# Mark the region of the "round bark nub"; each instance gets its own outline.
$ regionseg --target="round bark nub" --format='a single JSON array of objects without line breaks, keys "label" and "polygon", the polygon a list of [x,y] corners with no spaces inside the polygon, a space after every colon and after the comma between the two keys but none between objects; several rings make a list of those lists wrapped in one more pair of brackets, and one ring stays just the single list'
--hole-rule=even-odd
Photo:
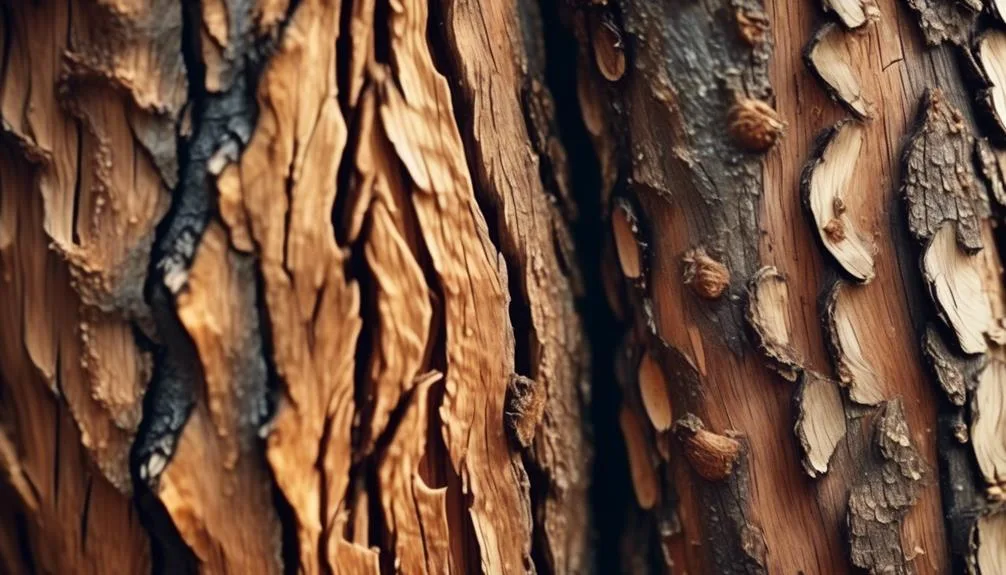
[{"label": "round bark nub", "polygon": [[785,124],[775,110],[765,102],[756,99],[740,98],[731,108],[728,114],[728,125],[730,134],[736,144],[743,149],[753,152],[764,152],[773,146],[782,134]]}]

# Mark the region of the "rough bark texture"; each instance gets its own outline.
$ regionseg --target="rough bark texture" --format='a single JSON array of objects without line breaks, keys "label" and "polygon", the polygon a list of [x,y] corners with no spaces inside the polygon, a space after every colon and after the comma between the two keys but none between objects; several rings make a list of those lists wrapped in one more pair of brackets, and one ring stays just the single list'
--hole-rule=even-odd
[{"label": "rough bark texture", "polygon": [[[1006,196],[1006,43],[998,1],[958,0],[635,0],[88,0],[7,2],[0,8],[0,502],[0,571],[15,573],[680,573],[1000,573],[1006,566],[1006,298],[1000,253]],[[601,319],[604,296],[619,326]]]},{"label": "rough bark texture", "polygon": [[[966,568],[994,573],[1003,544],[992,542],[999,525],[1000,396],[982,357],[1001,353],[1001,267],[992,225],[1000,213],[990,206],[982,174],[994,195],[1003,189],[999,149],[976,136],[970,101],[983,113],[996,110],[997,44],[969,46],[989,23],[977,18],[979,2],[825,2],[825,13],[783,2],[716,1],[658,3],[625,1],[568,7],[566,17],[580,44],[578,100],[602,170],[601,201],[608,209],[621,269],[606,264],[606,294],[629,332],[616,363],[651,354],[661,357],[676,422],[684,416],[725,437],[742,437],[745,455],[718,484],[731,495],[710,498],[708,478],[691,473],[700,462],[680,432],[669,438],[652,419],[646,432],[625,432],[635,490],[662,494],[626,514],[637,526],[623,532],[624,568],[629,571],[818,573],[855,571],[933,573]],[[629,65],[623,77],[611,79],[596,54],[594,20],[618,21]],[[623,417],[645,423],[651,390],[629,369],[618,370]],[[709,256],[726,282],[713,291],[692,279],[696,249]],[[618,220],[630,205],[632,235]],[[644,264],[625,266],[627,252]],[[946,437],[955,444],[936,456]],[[640,256],[625,247],[634,238]],[[642,460],[653,472],[639,473]]]},{"label": "rough bark texture", "polygon": [[[586,342],[573,297],[579,271],[566,218],[576,215],[551,95],[545,83],[542,26],[537,6],[527,3],[206,0],[202,2],[83,0],[4,5],[2,103],[4,133],[0,228],[4,299],[0,449],[5,489],[18,503],[4,508],[2,558],[11,572],[143,572],[153,567],[168,572],[311,573],[582,572],[591,570],[588,443],[589,369]],[[521,399],[507,393],[511,380],[523,382]]]}]

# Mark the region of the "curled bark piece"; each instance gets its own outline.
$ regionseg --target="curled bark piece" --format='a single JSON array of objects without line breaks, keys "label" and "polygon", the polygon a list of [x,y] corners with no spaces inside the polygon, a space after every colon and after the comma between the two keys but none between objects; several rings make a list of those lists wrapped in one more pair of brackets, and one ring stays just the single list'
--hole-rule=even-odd
[{"label": "curled bark piece", "polygon": [[949,223],[939,230],[926,248],[922,260],[922,267],[928,290],[941,318],[954,332],[961,350],[968,354],[983,353],[989,349],[985,339],[986,332],[994,326],[992,313],[983,284],[979,258],[964,252],[955,241],[955,224]]},{"label": "curled bark piece", "polygon": [[846,28],[857,28],[865,24],[869,21],[879,17],[879,10],[873,0],[823,0],[823,6],[826,11],[834,12],[838,17]]},{"label": "curled bark piece", "polygon": [[983,6],[982,0],[907,0],[909,5],[917,15],[920,28],[927,45],[934,46],[947,42],[962,46],[966,44],[972,28]]},{"label": "curled bark piece", "polygon": [[974,60],[978,65],[978,72],[985,84],[984,88],[978,91],[977,100],[982,110],[995,126],[997,138],[1001,141],[1006,139],[1006,31],[996,28],[989,28],[978,37],[975,43],[973,51]]},{"label": "curled bark piece", "polygon": [[611,213],[611,222],[614,241],[620,267],[624,276],[634,280],[640,278],[643,272],[644,251],[647,245],[643,240],[638,219],[632,206],[628,201],[622,198],[616,198]]},{"label": "curled bark piece", "polygon": [[804,469],[810,477],[820,477],[828,471],[828,464],[837,446],[846,433],[845,413],[838,383],[812,371],[804,371],[794,398],[797,416],[794,428],[802,449],[802,461]]},{"label": "curled bark piece", "polygon": [[791,336],[792,328],[789,310],[789,292],[786,280],[772,265],[760,269],[748,284],[748,304],[746,316],[748,323],[756,337],[759,347],[770,363],[772,368],[789,381],[796,381],[802,369],[799,355],[793,347]]},{"label": "curled bark piece", "polygon": [[835,283],[829,292],[823,308],[825,330],[827,334],[827,341],[840,382],[848,388],[850,399],[863,405],[875,405],[883,401],[883,387],[876,373],[864,356],[861,342],[849,310],[850,303],[846,291],[853,288],[840,281]]},{"label": "curled bark piece", "polygon": [[683,445],[685,455],[695,472],[704,479],[711,481],[721,481],[730,476],[738,459],[741,455],[742,447],[740,442],[733,438],[708,431],[701,420],[693,414],[687,414],[675,422],[674,429],[676,434]]},{"label": "curled bark piece", "polygon": [[963,115],[949,104],[940,89],[930,89],[923,96],[916,126],[905,147],[902,160],[904,165],[901,191],[907,203],[909,228],[916,239],[921,241],[931,239],[945,221],[957,221],[957,243],[968,253],[976,253],[983,246],[980,220],[988,216],[988,206],[981,185],[976,176],[973,160],[974,137]]},{"label": "curled bark piece", "polygon": [[868,571],[873,575],[906,575],[914,572],[904,553],[901,538],[901,528],[904,517],[917,500],[923,479],[928,473],[924,461],[912,445],[901,399],[897,398],[886,403],[881,413],[875,421],[871,453],[850,493],[847,518],[853,564]]},{"label": "curled bark piece", "polygon": [[619,413],[619,421],[627,451],[631,477],[636,500],[640,507],[644,509],[651,509],[655,504],[659,496],[659,485],[655,469],[646,442],[646,437],[642,426],[637,416],[630,407],[623,405]]},{"label": "curled bark piece", "polygon": [[729,286],[730,280],[730,274],[728,268],[722,263],[711,257],[704,248],[700,246],[687,251],[682,259],[685,265],[684,278],[685,284],[691,285],[696,294],[705,299],[718,299]]},{"label": "curled bark piece", "polygon": [[991,495],[999,499],[1003,499],[1002,490],[1006,485],[1006,362],[995,358],[985,368],[980,377],[973,401],[972,409],[971,440],[977,462]]},{"label": "curled bark piece", "polygon": [[940,386],[952,404],[959,406],[964,405],[968,391],[974,389],[977,384],[978,378],[984,366],[984,356],[971,359],[962,359],[949,349],[941,334],[933,325],[928,325],[923,336],[923,352],[935,374]]},{"label": "curled bark piece", "polygon": [[851,35],[838,25],[829,23],[821,27],[810,40],[803,52],[804,61],[807,66],[822,83],[829,97],[845,106],[848,110],[861,119],[865,119],[871,116],[871,106],[862,93],[862,89],[857,75],[850,65],[850,56],[848,44],[852,39]]},{"label": "curled bark piece", "polygon": [[972,572],[984,575],[1006,573],[1006,545],[1002,542],[1006,541],[1006,512],[1001,511],[978,518],[974,530],[972,545],[974,549],[973,556]]},{"label": "curled bark piece", "polygon": [[864,138],[865,128],[857,121],[843,121],[828,129],[819,137],[815,152],[803,171],[801,178],[801,185],[804,204],[812,216],[818,235],[824,246],[844,271],[860,282],[870,282],[875,275],[873,254],[875,247],[858,233],[848,212],[845,197],[849,191]]},{"label": "curled bark piece", "polygon": [[638,369],[638,382],[641,401],[651,423],[658,432],[669,430],[673,422],[672,405],[667,382],[659,363],[648,353],[643,353]]}]

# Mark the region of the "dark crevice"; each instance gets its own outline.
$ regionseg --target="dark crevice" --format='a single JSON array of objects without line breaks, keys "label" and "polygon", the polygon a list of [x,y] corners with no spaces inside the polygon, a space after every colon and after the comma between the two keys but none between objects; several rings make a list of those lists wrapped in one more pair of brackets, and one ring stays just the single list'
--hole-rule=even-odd
[{"label": "dark crevice", "polygon": [[264,360],[266,369],[266,413],[260,424],[259,434],[261,439],[256,451],[262,454],[261,462],[270,479],[272,498],[281,529],[281,557],[283,564],[284,575],[294,575],[298,572],[299,562],[299,545],[296,514],[291,504],[286,499],[276,480],[274,471],[264,455],[267,448],[265,437],[269,429],[269,424],[274,416],[284,391],[275,361],[272,326],[265,299],[261,294],[265,293],[265,281],[259,265],[253,266],[256,287],[254,292],[257,296],[255,301],[258,318],[261,355]]},{"label": "dark crevice", "polygon": [[[236,2],[229,5],[229,58],[230,84],[220,93],[209,93],[205,87],[206,71],[199,46],[201,18],[199,1],[189,0],[182,7],[181,49],[188,76],[188,110],[191,114],[191,137],[185,139],[178,124],[179,183],[172,193],[171,208],[157,227],[144,294],[156,325],[155,340],[140,339],[140,347],[153,350],[154,362],[153,376],[143,400],[143,416],[129,457],[135,497],[140,518],[151,538],[155,572],[174,573],[195,571],[197,560],[182,539],[157,494],[159,473],[170,463],[176,442],[196,401],[195,387],[202,379],[201,366],[194,346],[175,311],[175,293],[182,288],[204,231],[215,211],[215,199],[207,162],[214,153],[228,146],[241,150],[251,136],[257,116],[255,93],[259,74],[282,31],[252,43],[252,8],[249,2]],[[268,389],[276,389],[269,342],[262,342],[270,375]],[[290,573],[288,545],[289,516],[283,523],[285,568]],[[260,305],[260,327],[269,325]],[[267,403],[270,414],[275,403],[268,398]],[[291,2],[287,20],[298,2]],[[259,330],[266,339],[267,329]]]},{"label": "dark crevice", "polygon": [[375,60],[379,63],[386,64],[390,62],[390,54],[391,50],[390,41],[390,29],[391,15],[390,0],[375,0],[375,5],[373,21],[374,25],[372,33],[374,34]]},{"label": "dark crevice", "polygon": [[[53,496],[55,504],[58,505],[60,494],[61,460],[62,442],[61,433],[62,431],[63,407],[60,403],[59,398],[49,396],[53,404],[55,416],[55,423],[53,465]],[[56,387],[61,397],[65,397],[62,390],[61,374],[61,370],[57,369],[55,375]],[[55,365],[59,366],[58,356]]]},{"label": "dark crevice", "polygon": [[75,117],[74,122],[76,129],[77,142],[76,166],[72,212],[71,218],[72,242],[77,245],[81,243],[78,226],[79,226],[79,213],[81,201],[81,188],[83,156],[83,142],[85,135],[85,130],[82,122],[79,118]]},{"label": "dark crevice", "polygon": [[[591,391],[587,442],[594,450],[590,499],[596,542],[618,542],[622,534],[624,510],[634,503],[630,499],[632,488],[624,463],[627,459],[618,423],[619,389],[611,384],[614,371],[614,355],[624,329],[613,316],[605,298],[601,273],[602,249],[607,232],[601,201],[601,175],[598,168],[599,162],[582,118],[576,87],[578,44],[559,14],[559,2],[539,1],[543,29],[545,64],[545,82],[555,102],[555,118],[570,167],[570,188],[578,213],[577,221],[571,223],[578,261],[585,291],[577,305],[591,349],[591,381],[596,382]],[[596,573],[614,573],[621,571],[617,545],[593,545]]]},{"label": "dark crevice", "polygon": [[24,513],[19,512],[15,512],[14,515],[15,524],[14,528],[17,535],[17,541],[21,559],[23,563],[27,568],[27,573],[31,575],[38,573],[31,544],[30,529],[28,520]]},{"label": "dark crevice", "polygon": [[[6,80],[9,65],[11,49],[13,44],[13,29],[11,21],[11,14],[7,3],[3,3],[0,7],[0,21],[2,21],[3,31],[3,39],[2,56],[0,56],[0,80]],[[0,99],[6,94],[5,86],[5,82],[0,81]]]},{"label": "dark crevice", "polygon": [[80,524],[81,548],[82,552],[86,553],[87,547],[86,548],[89,530],[89,515],[92,497],[93,477],[89,475],[87,478],[87,482],[84,497],[84,501],[82,510],[80,514]]},{"label": "dark crevice", "polygon": [[[432,412],[430,434],[432,441],[428,442],[427,461],[443,462],[444,481],[447,487],[447,509],[448,523],[454,528],[461,527],[457,540],[452,536],[452,560],[458,563],[457,567],[463,572],[476,572],[480,567],[480,547],[476,537],[473,521],[469,512],[472,503],[471,494],[465,494],[462,489],[461,478],[454,468],[441,432],[442,424],[438,415],[445,396],[445,385],[439,385],[430,391]],[[427,45],[437,72],[449,79],[455,79],[461,76],[452,73],[452,61],[448,47],[445,15],[441,2],[435,1],[428,4],[427,35]],[[472,183],[477,207],[484,214],[490,239],[495,247],[500,245],[494,213],[485,210],[484,202],[480,196],[477,183],[473,179]],[[446,309],[440,315],[444,331],[438,336],[437,345],[445,346],[434,357],[446,359]],[[446,301],[442,286],[436,282],[437,295],[443,307]],[[457,115],[458,106],[454,105],[455,121],[464,134],[466,126]],[[512,262],[507,261],[511,282],[518,273]],[[456,101],[457,82],[450,82],[452,100]],[[470,160],[469,143],[464,142],[466,158]],[[448,375],[445,364],[443,373],[446,381]],[[512,300],[511,308],[519,303]]]},{"label": "dark crevice", "polygon": [[[349,89],[350,67],[351,25],[353,8],[358,3],[351,1],[342,2],[340,7],[339,34],[336,43],[336,83],[339,88],[339,102],[342,115],[346,118],[347,124],[351,123],[354,109],[349,106]],[[350,129],[349,134],[356,133]]]}]

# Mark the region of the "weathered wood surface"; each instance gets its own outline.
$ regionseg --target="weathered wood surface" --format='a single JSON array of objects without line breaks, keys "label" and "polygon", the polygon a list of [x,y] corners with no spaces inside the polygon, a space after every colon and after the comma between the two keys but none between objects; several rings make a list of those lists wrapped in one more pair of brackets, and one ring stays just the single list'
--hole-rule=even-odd
[{"label": "weathered wood surface", "polygon": [[313,573],[582,572],[591,570],[588,443],[589,371],[586,340],[574,301],[578,270],[566,219],[575,215],[554,105],[543,78],[542,27],[536,6],[522,3],[224,0],[198,2],[82,0],[3,4],[1,255],[3,274],[0,449],[4,488],[18,505],[4,508],[1,558],[12,572],[143,572],[153,566],[167,572]]},{"label": "weathered wood surface", "polygon": [[[998,0],[800,0],[596,1],[460,0],[91,0],[10,2],[2,4],[0,103],[0,499],[0,565],[8,572],[580,573],[594,571],[596,555],[617,556],[624,572],[753,573],[998,573],[1005,563],[1003,492],[1006,487],[1006,300],[999,249],[1006,188],[1006,39]],[[590,473],[624,473],[631,489],[619,514],[621,541],[597,541],[589,496]],[[604,292],[622,329],[588,334],[576,298]],[[577,252],[572,224],[580,211],[604,214],[604,226],[581,233],[580,247],[604,244],[603,253]],[[599,434],[624,441],[623,455],[591,466]],[[558,118],[577,112],[590,143],[562,139]],[[599,407],[605,425],[590,430],[590,397],[596,391],[618,400]],[[614,369],[591,381],[590,338]],[[553,86],[556,66],[576,69],[575,86]],[[598,189],[582,185],[586,163],[596,164]],[[568,33],[573,51],[555,48]]]}]

